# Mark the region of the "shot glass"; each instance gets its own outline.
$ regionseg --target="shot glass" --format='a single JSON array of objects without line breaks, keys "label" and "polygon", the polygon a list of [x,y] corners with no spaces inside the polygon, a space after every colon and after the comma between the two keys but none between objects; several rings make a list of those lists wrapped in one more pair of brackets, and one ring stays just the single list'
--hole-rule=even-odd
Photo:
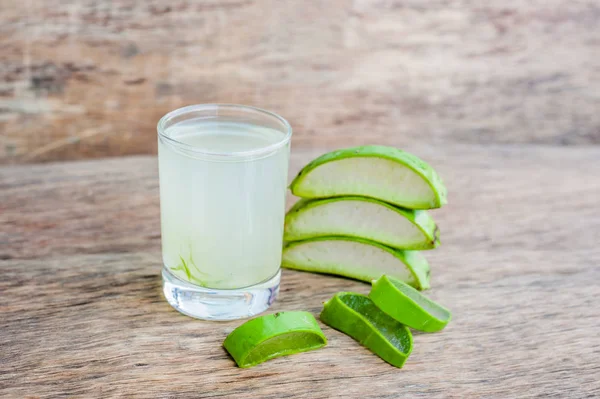
[{"label": "shot glass", "polygon": [[292,129],[287,121],[274,113],[248,106],[223,104],[190,105],[168,113],[157,123],[163,270],[162,268],[163,292],[168,302],[180,312],[199,319],[226,320],[248,317],[266,310],[276,298],[279,288],[288,164]]}]

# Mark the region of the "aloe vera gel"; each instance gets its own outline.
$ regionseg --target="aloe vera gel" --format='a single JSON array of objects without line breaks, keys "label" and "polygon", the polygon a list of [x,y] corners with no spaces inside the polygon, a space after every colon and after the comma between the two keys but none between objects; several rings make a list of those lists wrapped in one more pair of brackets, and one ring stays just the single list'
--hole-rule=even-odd
[{"label": "aloe vera gel", "polygon": [[[200,318],[225,319],[250,316],[265,309],[273,300],[278,287],[285,208],[285,198],[291,129],[285,120],[268,112],[249,107],[226,105],[205,105],[182,108],[166,115],[159,123],[159,160],[163,268],[165,295],[170,303],[183,312]],[[219,302],[219,293],[224,300]]]}]

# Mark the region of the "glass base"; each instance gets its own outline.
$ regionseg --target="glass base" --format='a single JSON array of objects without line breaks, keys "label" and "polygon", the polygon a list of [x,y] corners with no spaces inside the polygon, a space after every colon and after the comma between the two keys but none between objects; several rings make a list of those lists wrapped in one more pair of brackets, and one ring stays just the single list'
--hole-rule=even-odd
[{"label": "glass base", "polygon": [[238,289],[216,289],[206,288],[191,284],[180,279],[170,272],[167,268],[163,267],[162,273],[163,287],[163,293],[169,304],[183,314],[199,319],[224,321],[249,317],[265,311],[274,301],[279,291],[281,271],[268,280],[256,285]]}]

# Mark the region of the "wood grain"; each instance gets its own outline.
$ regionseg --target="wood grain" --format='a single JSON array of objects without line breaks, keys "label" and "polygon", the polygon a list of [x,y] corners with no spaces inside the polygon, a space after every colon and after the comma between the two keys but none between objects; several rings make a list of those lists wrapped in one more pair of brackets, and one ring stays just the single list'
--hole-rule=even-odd
[{"label": "wood grain", "polygon": [[[380,398],[415,397],[438,398],[579,398],[600,396],[600,309],[596,304],[600,291],[600,214],[596,203],[600,195],[600,148],[563,148],[503,146],[450,145],[441,147],[416,146],[409,148],[438,168],[449,188],[449,205],[432,213],[442,228],[442,246],[426,254],[432,266],[432,288],[428,294],[453,310],[453,321],[441,334],[415,334],[415,349],[403,370],[392,368],[345,335],[322,326],[330,344],[322,350],[277,359],[248,370],[239,370],[221,346],[222,340],[240,321],[221,323],[202,322],[183,316],[171,309],[161,295],[156,158],[144,157],[38,165],[0,167],[0,397],[122,397]],[[270,311],[302,309],[318,315],[323,301],[341,289],[367,293],[368,285],[344,279],[285,270],[280,298]],[[293,151],[291,174],[325,149]]]},{"label": "wood grain", "polygon": [[[600,192],[600,148],[552,148],[540,146],[479,146],[475,145],[433,146],[412,145],[403,148],[422,157],[434,166],[444,178],[450,193],[450,204],[432,213],[442,230],[442,243],[471,250],[497,249],[509,251],[514,249],[539,250],[550,248],[565,250],[595,248],[600,238],[600,221],[597,209],[597,199]],[[160,235],[157,163],[155,157],[130,157],[122,159],[5,167],[0,169],[0,188],[3,198],[0,202],[0,222],[9,227],[2,231],[6,244],[0,252],[0,258],[33,258],[58,254],[70,254],[144,251],[160,247]],[[325,149],[301,150],[292,148],[290,178],[310,160],[326,151]],[[296,200],[288,196],[288,206]]]},{"label": "wood grain", "polygon": [[596,0],[515,0],[484,2],[457,0],[395,0],[373,1],[341,0],[278,1],[226,0],[181,1],[83,0],[3,0],[0,10],[0,163],[41,161],[156,153],[155,125],[160,116],[170,110],[187,104],[213,102],[243,103],[270,109],[288,118],[295,130],[294,146],[315,149],[342,141],[348,145],[371,143],[406,145],[415,141],[443,145],[450,143],[532,143],[570,145],[600,144],[600,9]]}]

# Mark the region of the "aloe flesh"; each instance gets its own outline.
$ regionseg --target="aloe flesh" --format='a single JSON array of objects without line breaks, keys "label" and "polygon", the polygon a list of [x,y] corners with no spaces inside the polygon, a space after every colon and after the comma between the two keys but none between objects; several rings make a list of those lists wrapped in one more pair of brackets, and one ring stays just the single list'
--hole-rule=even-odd
[{"label": "aloe flesh", "polygon": [[285,220],[284,241],[295,241],[327,236],[341,236],[362,238],[378,242],[397,249],[416,250],[424,250],[436,248],[439,244],[439,230],[436,224],[426,211],[405,209],[371,198],[351,196],[324,199],[300,200],[287,212]]},{"label": "aloe flesh", "polygon": [[327,345],[327,340],[313,315],[309,312],[297,311],[275,313],[255,318],[246,322],[231,332],[224,341],[223,345],[237,363],[240,368],[248,368],[274,358],[317,349]]},{"label": "aloe flesh", "polygon": [[322,237],[308,240],[287,243],[283,250],[282,267],[304,271],[336,275],[368,282],[387,274],[405,282],[418,289],[423,290],[429,288],[429,265],[421,253],[416,251],[404,251],[391,248],[372,241],[357,238],[343,237]]},{"label": "aloe flesh", "polygon": [[447,190],[440,177],[430,165],[414,155],[393,147],[370,145],[337,150],[323,155],[313,160],[300,171],[289,186],[294,195],[304,198],[325,198],[354,195],[374,198],[409,209],[429,209],[438,208],[447,203]]},{"label": "aloe flesh", "polygon": [[367,296],[349,292],[342,292],[337,294],[325,303],[320,318],[327,325],[348,335],[390,364],[400,368],[404,365],[412,350],[413,344],[412,335],[409,329],[380,310]]},{"label": "aloe flesh", "polygon": [[394,319],[414,329],[426,332],[436,332],[442,330],[449,322],[451,318],[451,313],[447,309],[428,298],[418,291],[401,281],[384,275],[376,281],[374,281],[369,296],[380,309]]}]

